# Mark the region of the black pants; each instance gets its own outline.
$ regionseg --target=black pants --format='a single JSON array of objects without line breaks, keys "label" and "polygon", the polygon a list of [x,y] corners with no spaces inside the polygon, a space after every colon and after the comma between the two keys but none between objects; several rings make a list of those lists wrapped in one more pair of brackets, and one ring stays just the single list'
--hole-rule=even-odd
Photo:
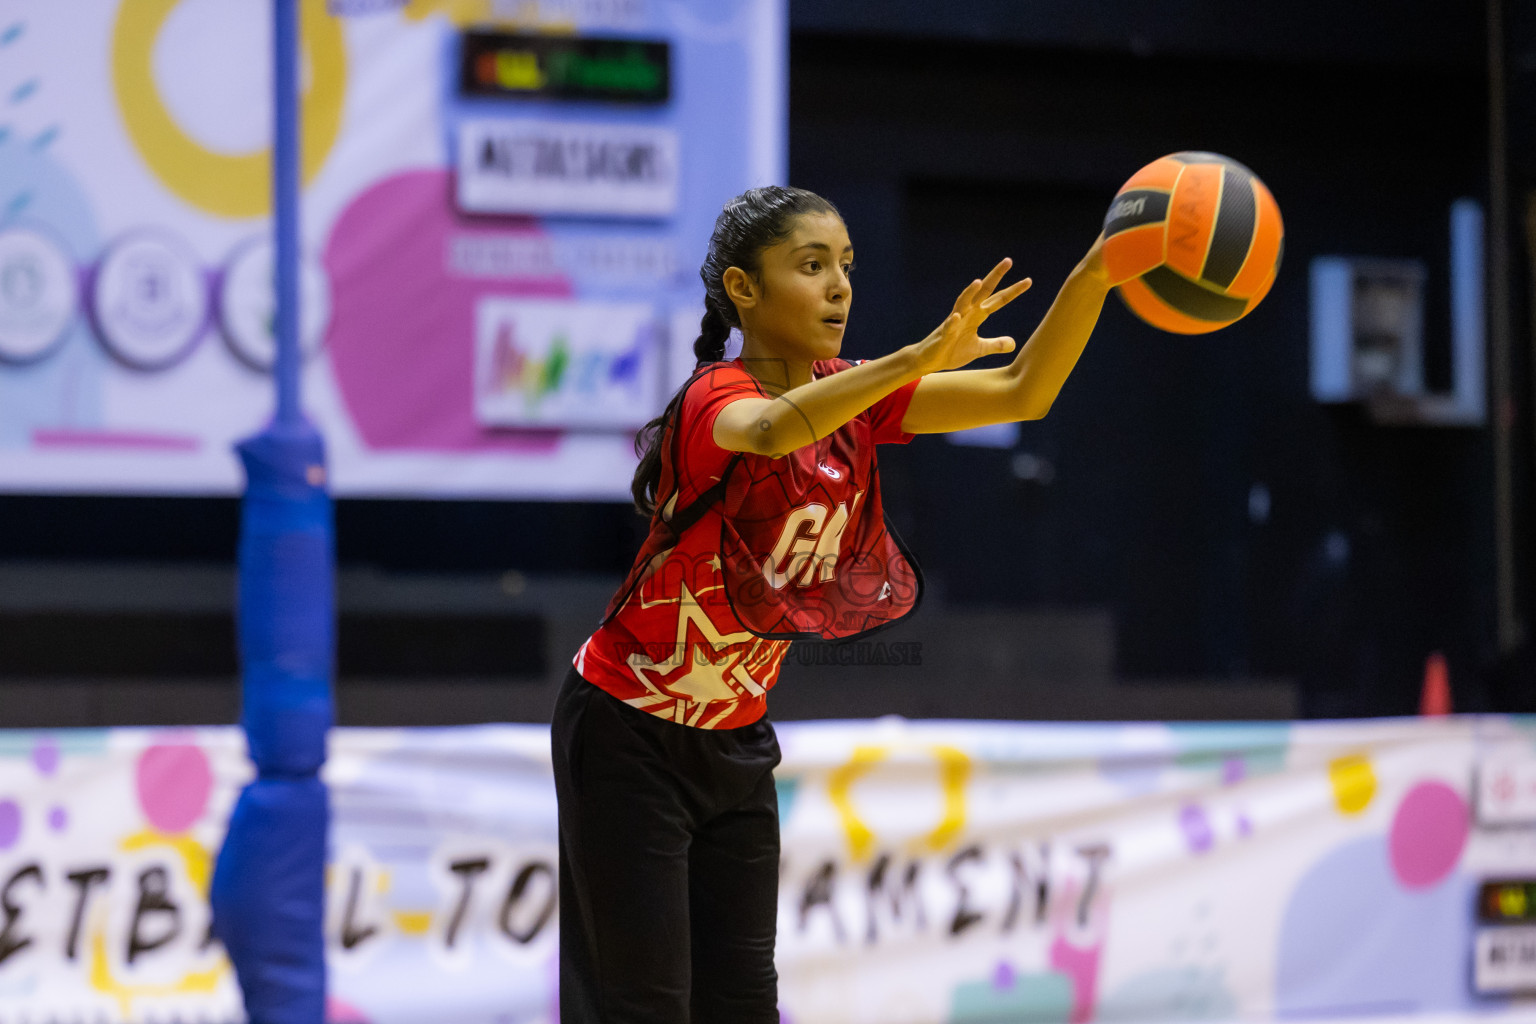
[{"label": "black pants", "polygon": [[581,678],[572,668],[559,693],[552,721],[552,752],[559,810],[560,1010],[562,1024],[778,1024],[776,971],[774,965],[779,849],[777,802],[772,771],[781,758],[773,728],[766,719],[734,730],[706,730],[667,721],[624,704]]}]

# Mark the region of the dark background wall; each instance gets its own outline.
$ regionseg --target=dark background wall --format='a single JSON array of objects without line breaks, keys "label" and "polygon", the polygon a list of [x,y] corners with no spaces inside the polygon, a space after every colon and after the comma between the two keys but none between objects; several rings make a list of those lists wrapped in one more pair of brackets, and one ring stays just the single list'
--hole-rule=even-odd
[{"label": "dark background wall", "polygon": [[1022,340],[1097,230],[1109,195],[1133,168],[1166,151],[1207,148],[1235,156],[1259,172],[1279,199],[1287,224],[1286,266],[1266,303],[1241,325],[1196,339],[1164,335],[1143,326],[1112,300],[1088,350],[1049,418],[1025,426],[1018,447],[1054,467],[1051,484],[1018,479],[1010,469],[1018,452],[962,449],[932,436],[883,457],[887,485],[913,544],[954,600],[979,604],[1109,604],[1119,627],[1118,671],[1125,676],[1298,674],[1309,714],[1399,713],[1414,710],[1427,651],[1447,649],[1458,666],[1471,668],[1492,641],[1488,439],[1482,431],[1375,427],[1354,410],[1319,407],[1307,398],[1308,261],[1332,253],[1418,258],[1428,266],[1426,330],[1443,381],[1447,348],[1449,203],[1484,191],[1483,81],[1475,64],[1417,62],[1399,65],[1071,52],[970,41],[801,35],[793,51],[791,177],[843,204],[860,258],[848,348],[865,357],[919,336],[939,319],[963,283],[1006,254],[1038,283],[998,321]]},{"label": "dark background wall", "polygon": [[853,33],[924,39],[1013,43],[1032,47],[1135,54],[1140,56],[1214,55],[1290,63],[1323,62],[1362,64],[1465,65],[1481,61],[1485,41],[1482,4],[1458,0],[1401,0],[1390,5],[1354,0],[1251,0],[1237,5],[1224,0],[1160,0],[1156,4],[1117,0],[973,0],[941,5],[927,0],[790,0],[792,30],[798,33]]},{"label": "dark background wall", "polygon": [[[1195,148],[1221,151],[1253,167],[1277,196],[1287,223],[1285,266],[1270,297],[1241,325],[1200,339],[1158,334],[1111,300],[1087,352],[1048,419],[1024,426],[1014,450],[962,448],[936,436],[881,450],[889,514],[922,559],[937,597],[950,609],[1103,609],[1114,624],[1113,674],[1135,679],[1296,680],[1304,716],[1411,713],[1428,651],[1448,653],[1461,711],[1512,705],[1519,697],[1481,685],[1481,667],[1494,653],[1494,560],[1490,433],[1484,429],[1377,427],[1354,409],[1317,406],[1307,398],[1307,263],[1320,254],[1419,258],[1428,269],[1426,327],[1431,381],[1448,378],[1448,216],[1453,199],[1486,197],[1487,97],[1483,5],[1435,0],[1378,3],[1077,0],[982,0],[942,5],[912,0],[791,1],[790,180],[831,197],[845,213],[858,253],[855,308],[845,354],[873,357],[925,334],[968,280],[1007,254],[1036,286],[997,322],[1022,342],[1096,232],[1111,194],[1132,170],[1164,152]],[[639,543],[642,522],[622,505],[341,501],[337,512],[341,562],[391,572],[621,574]],[[0,560],[224,562],[235,550],[235,501],[0,496]],[[1515,109],[1528,102],[1536,61],[1514,59]],[[1520,130],[1516,172],[1532,180],[1530,130]],[[1515,17],[1518,39],[1536,41],[1529,12]],[[1527,345],[1522,278],[1517,342]]]}]

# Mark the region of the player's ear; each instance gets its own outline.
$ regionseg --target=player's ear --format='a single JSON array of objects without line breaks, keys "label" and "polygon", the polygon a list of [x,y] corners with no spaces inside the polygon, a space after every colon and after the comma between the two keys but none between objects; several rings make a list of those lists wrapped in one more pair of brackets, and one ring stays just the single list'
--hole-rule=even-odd
[{"label": "player's ear", "polygon": [[738,310],[752,308],[758,300],[760,290],[753,278],[739,267],[731,266],[722,274],[722,284],[729,299],[734,303]]}]

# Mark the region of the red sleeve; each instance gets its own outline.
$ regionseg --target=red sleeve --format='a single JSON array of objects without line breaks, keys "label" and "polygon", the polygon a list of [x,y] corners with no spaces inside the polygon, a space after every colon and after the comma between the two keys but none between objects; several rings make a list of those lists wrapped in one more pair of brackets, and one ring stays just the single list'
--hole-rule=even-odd
[{"label": "red sleeve", "polygon": [[[875,443],[908,443],[917,435],[902,431],[900,426],[921,378],[904,385],[882,398],[862,414],[872,429],[872,437]],[[855,363],[846,363],[845,367],[864,362],[860,360]]]},{"label": "red sleeve", "polygon": [[717,481],[732,453],[719,447],[713,440],[713,426],[720,411],[732,402],[748,397],[765,397],[756,380],[744,369],[727,363],[708,371],[689,388],[679,413],[678,458],[681,465],[675,468],[681,492],[678,503],[685,505]]}]

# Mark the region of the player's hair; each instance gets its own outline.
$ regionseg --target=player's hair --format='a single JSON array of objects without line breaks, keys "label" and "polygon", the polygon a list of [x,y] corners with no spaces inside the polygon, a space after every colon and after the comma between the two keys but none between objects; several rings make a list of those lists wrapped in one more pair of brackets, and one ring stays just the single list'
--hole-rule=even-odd
[{"label": "player's hair", "polygon": [[[723,276],[728,267],[736,266],[757,280],[759,276],[761,251],[789,237],[795,217],[810,213],[839,213],[831,202],[807,190],[778,186],[749,189],[727,203],[717,218],[700,272],[705,288],[705,310],[694,346],[696,368],[723,359],[731,328],[741,326],[738,311],[724,289]],[[668,424],[676,418],[683,392],[681,386],[661,414],[641,428],[635,439],[635,451],[640,457],[631,488],[636,511],[649,518],[654,512],[661,471],[661,445]]]}]

